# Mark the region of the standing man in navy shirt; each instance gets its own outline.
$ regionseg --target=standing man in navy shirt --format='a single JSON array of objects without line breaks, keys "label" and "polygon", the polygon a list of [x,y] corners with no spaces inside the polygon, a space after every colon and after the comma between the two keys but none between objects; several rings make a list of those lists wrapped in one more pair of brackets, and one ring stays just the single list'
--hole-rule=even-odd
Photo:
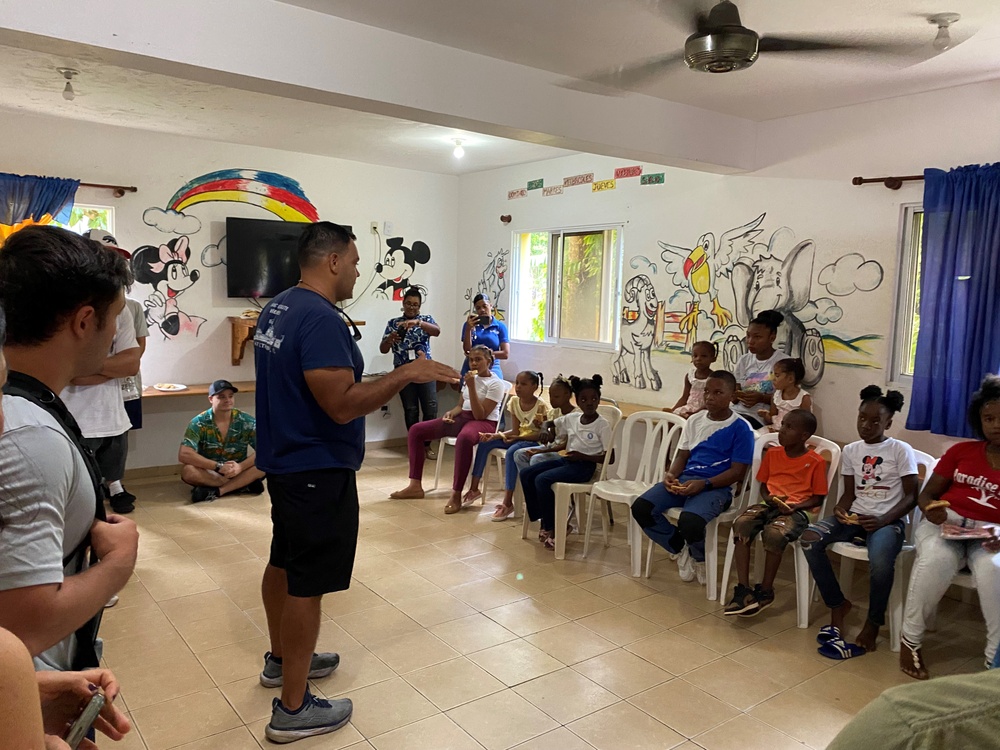
[{"label": "standing man in navy shirt", "polygon": [[362,335],[337,305],[352,297],[360,260],[354,235],[339,225],[321,221],[304,229],[299,241],[300,283],[275,297],[261,312],[254,340],[257,377],[257,467],[267,473],[273,524],[270,558],[263,577],[262,592],[271,643],[259,681],[267,687],[282,687],[281,698],[273,700],[272,717],[264,732],[270,740],[284,743],[333,731],[348,723],[353,709],[350,699],[327,701],[310,694],[306,680],[331,674],[340,662],[337,653],[314,653],[320,626],[320,605],[323,594],[349,588],[358,536],[359,512],[355,474],[364,459],[365,415],[380,408],[409,383],[458,380],[459,373],[447,366],[421,357],[377,380],[361,383],[364,361],[356,342]]}]

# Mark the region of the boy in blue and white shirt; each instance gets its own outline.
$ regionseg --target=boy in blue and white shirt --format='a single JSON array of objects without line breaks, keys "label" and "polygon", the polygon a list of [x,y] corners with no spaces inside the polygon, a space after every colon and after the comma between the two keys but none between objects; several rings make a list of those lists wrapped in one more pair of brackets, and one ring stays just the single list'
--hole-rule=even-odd
[{"label": "boy in blue and white shirt", "polygon": [[[731,485],[742,479],[752,462],[754,445],[753,429],[743,418],[732,411],[730,407],[737,385],[735,378],[729,371],[714,371],[709,376],[705,390],[705,410],[689,416],[674,458],[664,475],[663,482],[651,488],[632,504],[632,516],[650,539],[666,549],[677,562],[681,579],[689,582],[697,576],[699,583],[705,584],[705,536],[707,524],[727,509],[732,503]],[[665,512],[674,507],[683,507],[676,527],[666,519]]]}]

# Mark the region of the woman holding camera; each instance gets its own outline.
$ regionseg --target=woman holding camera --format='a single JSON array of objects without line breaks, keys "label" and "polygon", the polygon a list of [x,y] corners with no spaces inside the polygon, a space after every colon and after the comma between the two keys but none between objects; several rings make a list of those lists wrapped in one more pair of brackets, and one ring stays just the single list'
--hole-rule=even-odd
[{"label": "woman holding camera", "polygon": [[[440,334],[440,328],[431,316],[421,314],[422,296],[418,289],[410,286],[404,294],[402,316],[389,320],[379,347],[382,354],[392,351],[394,369],[404,365],[420,356],[431,359],[431,338]],[[437,419],[437,382],[424,383],[412,383],[404,387],[399,394],[402,403],[407,431],[417,422]],[[424,447],[428,458],[433,460],[437,456],[426,442]]]},{"label": "woman holding camera", "polygon": [[510,349],[508,332],[504,323],[493,316],[493,310],[489,296],[481,293],[475,296],[473,300],[474,314],[470,314],[462,329],[463,349],[467,357],[461,371],[463,377],[470,369],[468,354],[474,346],[484,346],[492,352],[493,356],[492,370],[497,377],[503,378],[500,361],[508,359]]}]

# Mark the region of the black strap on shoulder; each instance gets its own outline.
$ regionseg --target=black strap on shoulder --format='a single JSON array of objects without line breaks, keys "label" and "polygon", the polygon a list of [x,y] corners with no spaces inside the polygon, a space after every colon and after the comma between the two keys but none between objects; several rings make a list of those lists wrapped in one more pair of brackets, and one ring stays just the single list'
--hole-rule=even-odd
[{"label": "black strap on shoulder", "polygon": [[[93,486],[95,505],[94,517],[98,520],[106,520],[103,498],[102,475],[94,453],[84,442],[82,433],[75,419],[58,396],[40,381],[24,373],[10,371],[7,383],[3,388],[3,394],[26,399],[53,416],[63,429],[82,457]],[[95,645],[98,630],[103,612],[103,607],[95,616],[76,631],[77,649],[74,655],[72,669],[77,671],[99,666]],[[74,570],[79,573],[84,569],[91,542],[89,532],[80,543],[63,561],[64,569],[75,562]],[[91,550],[90,563],[98,562]]]}]

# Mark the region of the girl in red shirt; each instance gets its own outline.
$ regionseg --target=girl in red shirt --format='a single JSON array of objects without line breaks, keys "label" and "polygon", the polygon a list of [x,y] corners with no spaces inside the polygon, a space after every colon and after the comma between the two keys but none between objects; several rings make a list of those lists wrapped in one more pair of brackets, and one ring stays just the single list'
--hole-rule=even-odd
[{"label": "girl in red shirt", "polygon": [[[921,645],[928,619],[933,617],[940,600],[958,572],[966,565],[974,575],[987,628],[986,664],[992,664],[1000,638],[1000,539],[995,524],[1000,524],[1000,377],[988,374],[970,404],[968,419],[974,432],[981,440],[956,444],[939,460],[918,501],[924,517],[916,532],[916,562],[911,576],[902,629],[900,665],[903,672],[917,679],[928,679],[929,674],[923,659]],[[978,538],[946,538],[978,531],[983,535]]]}]

